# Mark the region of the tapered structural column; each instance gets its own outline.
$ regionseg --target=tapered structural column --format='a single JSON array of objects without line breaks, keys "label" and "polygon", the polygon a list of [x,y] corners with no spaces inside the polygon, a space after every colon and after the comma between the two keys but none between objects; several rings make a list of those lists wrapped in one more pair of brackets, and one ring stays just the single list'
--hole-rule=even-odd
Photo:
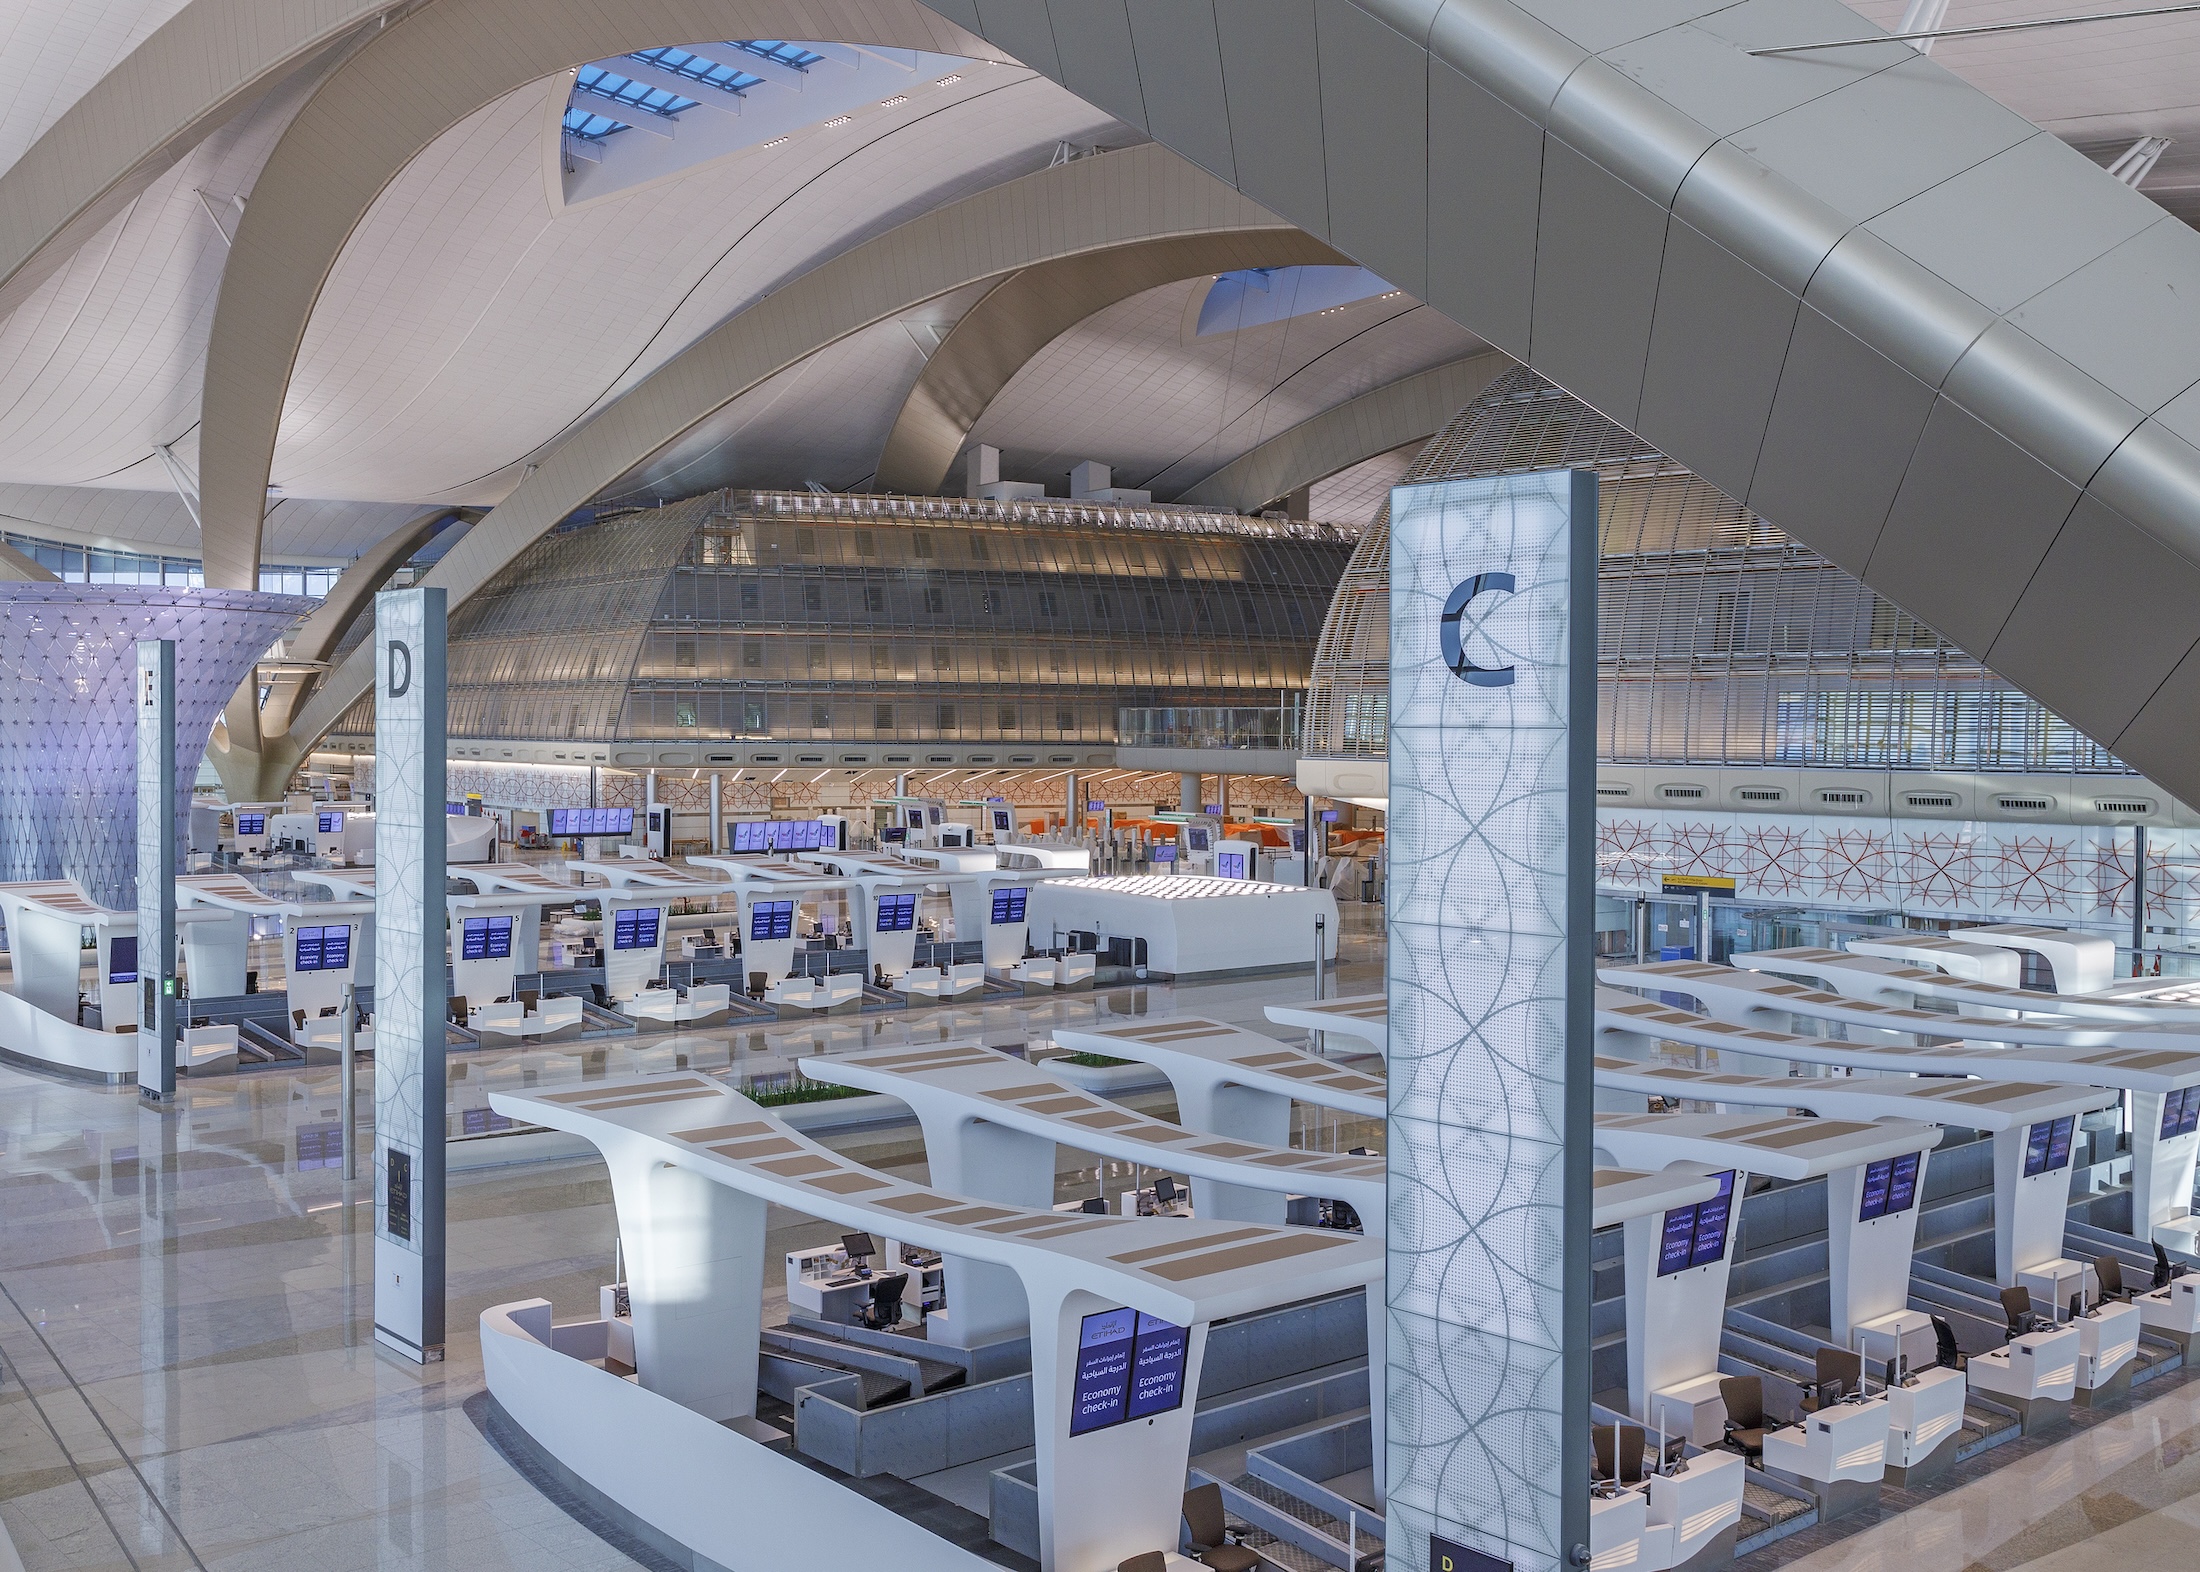
[{"label": "tapered structural column", "polygon": [[1402,486],[1392,492],[1389,948],[1388,1547],[1400,1567],[1429,1566],[1431,1536],[1490,1555],[1522,1572],[1558,1572],[1588,1566],[1594,793],[1596,496],[1594,472],[1548,472]]},{"label": "tapered structural column", "polygon": [[380,1343],[423,1363],[442,1359],[444,1339],[444,1221],[446,946],[446,592],[438,587],[381,592],[376,605],[375,1185],[375,1336]]},{"label": "tapered structural column", "polygon": [[175,1095],[176,957],[174,876],[177,871],[175,796],[175,644],[170,639],[137,640],[137,966],[140,1002],[138,1083],[141,1099],[164,1106]]}]

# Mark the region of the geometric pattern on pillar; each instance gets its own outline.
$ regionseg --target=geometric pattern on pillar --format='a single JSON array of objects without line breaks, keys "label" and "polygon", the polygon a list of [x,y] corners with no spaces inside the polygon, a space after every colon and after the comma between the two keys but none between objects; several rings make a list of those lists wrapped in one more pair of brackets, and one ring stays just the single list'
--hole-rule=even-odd
[{"label": "geometric pattern on pillar", "polygon": [[378,1340],[422,1362],[441,1359],[444,1340],[444,1180],[447,975],[446,920],[446,591],[440,587],[380,592],[375,607],[375,1127],[375,1334]]},{"label": "geometric pattern on pillar", "polygon": [[1587,1534],[1589,1120],[1587,943],[1593,923],[1595,472],[1558,470],[1401,486],[1392,491],[1388,861],[1389,1163],[1387,1497],[1390,1551],[1406,1567],[1426,1566],[1431,1532],[1527,1569],[1560,1569]]},{"label": "geometric pattern on pillar", "polygon": [[210,589],[0,581],[0,881],[76,878],[96,903],[125,910],[136,904],[136,642],[142,638],[171,640],[175,646],[175,809],[179,845],[186,845],[191,788],[215,719],[261,655],[316,602],[303,597]]}]

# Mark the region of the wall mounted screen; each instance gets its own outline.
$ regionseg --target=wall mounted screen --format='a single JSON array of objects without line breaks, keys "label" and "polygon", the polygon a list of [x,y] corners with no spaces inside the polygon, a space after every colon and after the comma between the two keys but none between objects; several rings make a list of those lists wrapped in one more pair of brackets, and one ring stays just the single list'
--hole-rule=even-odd
[{"label": "wall mounted screen", "polygon": [[331,925],[323,928],[322,955],[322,969],[327,970],[342,970],[350,967],[349,946],[352,930],[349,925]]},{"label": "wall mounted screen", "polygon": [[794,901],[759,902],[752,908],[750,938],[755,941],[792,938]]},{"label": "wall mounted screen", "polygon": [[138,979],[138,941],[134,935],[116,935],[110,938],[107,978],[109,984],[135,983]]},{"label": "wall mounted screen", "polygon": [[2164,1098],[2160,1120],[2158,1139],[2165,1140],[2174,1138],[2180,1133],[2185,1105],[2189,1088],[2170,1091]]},{"label": "wall mounted screen", "polygon": [[322,958],[324,929],[318,926],[297,928],[294,934],[293,969],[300,973],[323,970]]},{"label": "wall mounted screen", "polygon": [[1908,1211],[1915,1202],[1922,1158],[1922,1154],[1913,1152],[1901,1155],[1893,1160],[1886,1207],[1887,1215],[1895,1215]]},{"label": "wall mounted screen", "polygon": [[1205,852],[1211,849],[1209,828],[1202,826],[1186,826],[1185,831],[1187,849],[1194,852]]},{"label": "wall mounted screen", "polygon": [[884,895],[879,898],[875,931],[883,933],[912,931],[915,921],[917,897],[914,893],[897,895]]},{"label": "wall mounted screen", "polygon": [[1003,888],[993,891],[990,922],[994,925],[1007,925],[1025,922],[1029,892],[1028,887]]},{"label": "wall mounted screen", "polygon": [[237,836],[259,836],[265,833],[266,814],[261,813],[238,813],[235,818]]},{"label": "wall mounted screen", "polygon": [[1013,832],[1013,811],[1005,808],[994,808],[990,814],[994,834],[1008,834]]},{"label": "wall mounted screen", "polygon": [[2178,1135],[2190,1135],[2200,1129],[2200,1086],[2185,1088],[2184,1107],[2178,1130]]},{"label": "wall mounted screen", "polygon": [[1083,1434],[1182,1407],[1188,1336],[1185,1328],[1133,1310],[1125,1309],[1088,1315],[1081,1323],[1069,1434]]},{"label": "wall mounted screen", "polygon": [[1864,1172],[1858,1221],[1870,1221],[1886,1215],[1892,1172],[1892,1159],[1884,1159],[1868,1163]]},{"label": "wall mounted screen", "polygon": [[2069,1163],[2076,1122],[2075,1116],[2065,1116],[2056,1120],[2034,1123],[2028,1132],[2023,1171],[2024,1177],[2031,1177],[2065,1168]]},{"label": "wall mounted screen", "polygon": [[660,908],[636,908],[617,912],[613,918],[614,932],[613,949],[618,950],[651,950],[657,947],[659,935]]},{"label": "wall mounted screen", "polygon": [[603,835],[626,835],[632,833],[634,809],[630,808],[553,808],[549,810],[551,836],[567,838]]},{"label": "wall mounted screen", "polygon": [[2047,1157],[2047,1168],[2051,1171],[2063,1169],[2069,1165],[2076,1124],[2076,1115],[2067,1115],[2053,1121]]},{"label": "wall mounted screen", "polygon": [[513,918],[507,915],[492,917],[470,917],[463,920],[461,939],[461,956],[467,960],[500,959],[511,957]]},{"label": "wall mounted screen", "polygon": [[908,808],[905,813],[905,821],[908,828],[921,829],[925,826],[925,817],[923,808]]},{"label": "wall mounted screen", "polygon": [[1716,1196],[1699,1204],[1668,1210],[1663,1217],[1657,1273],[1660,1277],[1718,1261],[1725,1256],[1735,1174],[1731,1169],[1715,1176],[1721,1188]]},{"label": "wall mounted screen", "polygon": [[757,854],[766,850],[769,825],[764,821],[743,821],[732,824],[731,851],[735,854]]},{"label": "wall mounted screen", "polygon": [[324,811],[317,814],[317,833],[325,835],[342,833],[345,814],[341,811]]}]

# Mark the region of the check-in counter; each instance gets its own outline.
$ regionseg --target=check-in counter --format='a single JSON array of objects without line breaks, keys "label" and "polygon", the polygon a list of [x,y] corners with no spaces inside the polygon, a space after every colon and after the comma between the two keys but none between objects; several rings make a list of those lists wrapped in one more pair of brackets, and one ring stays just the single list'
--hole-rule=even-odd
[{"label": "check-in counter", "polygon": [[1648,1496],[1638,1489],[1622,1488],[1611,1494],[1592,1494],[1590,1504],[1590,1572],[1620,1572],[1624,1569],[1641,1569],[1649,1564]]},{"label": "check-in counter", "polygon": [[2075,1327],[2067,1327],[2030,1333],[2012,1340],[2001,1349],[1971,1356],[1966,1370],[1971,1384],[1979,1391],[2015,1409],[2022,1416],[2027,1433],[2065,1414],[2076,1393],[2081,1336]]},{"label": "check-in counter", "polygon": [[2133,1304],[2108,1302],[2078,1319],[2073,1325],[2079,1336],[2079,1357],[2076,1383],[2079,1400],[2096,1402],[2128,1390],[2143,1321],[2140,1310]]},{"label": "check-in counter", "polygon": [[1722,1395],[1723,1376],[1716,1372],[1659,1389],[1650,1393],[1649,1422],[1666,1433],[1684,1435],[1692,1446],[1707,1447],[1722,1443],[1727,1412]]},{"label": "check-in counter", "polygon": [[1746,1467],[1740,1455],[1722,1450],[1689,1457],[1682,1473],[1654,1475],[1642,1486],[1648,1497],[1646,1548],[1652,1555],[1642,1572],[1657,1572],[1686,1565],[1724,1535],[1731,1536],[1738,1526],[1744,1499]]},{"label": "check-in counter", "polygon": [[2135,1296],[2133,1303],[2140,1312],[2143,1326],[2149,1333],[2167,1338],[2186,1350],[2189,1360],[2192,1341],[2200,1332],[2200,1276],[2176,1279],[2163,1288]]},{"label": "check-in counter", "polygon": [[1800,1423],[1766,1434],[1763,1449],[1764,1466],[1815,1492],[1822,1522],[1877,1502],[1886,1465],[1891,1416],[1888,1400],[1882,1395],[1859,1402],[1843,1402],[1804,1416]]},{"label": "check-in counter", "polygon": [[1954,1437],[1962,1427],[1968,1383],[1963,1372],[1933,1366],[1913,1376],[1908,1383],[1891,1388],[1884,1394],[1888,1408],[1887,1473],[1899,1484],[1918,1482],[1954,1462]]}]

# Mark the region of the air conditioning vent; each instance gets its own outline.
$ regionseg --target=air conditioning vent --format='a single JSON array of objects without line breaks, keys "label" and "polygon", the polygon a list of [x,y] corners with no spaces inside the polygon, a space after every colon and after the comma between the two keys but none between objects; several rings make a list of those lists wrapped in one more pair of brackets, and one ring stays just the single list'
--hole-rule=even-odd
[{"label": "air conditioning vent", "polygon": [[970,755],[966,761],[970,764],[992,764],[996,762],[996,755]]},{"label": "air conditioning vent", "polygon": [[782,762],[782,755],[774,754],[759,754],[753,755],[753,762],[763,764],[776,764]]},{"label": "air conditioning vent", "polygon": [[2053,804],[2051,799],[2031,797],[2001,796],[1996,799],[1998,807],[2004,811],[2013,812],[2042,812],[2052,810]]},{"label": "air conditioning vent", "polygon": [[1607,784],[1599,783],[1596,788],[1596,795],[1600,798],[1624,799],[1632,796],[1632,787],[1628,784]]},{"label": "air conditioning vent", "polygon": [[826,760],[823,754],[817,755],[803,755],[797,756],[797,764],[824,764]]},{"label": "air conditioning vent", "polygon": [[1914,809],[1955,809],[1958,805],[1957,800],[1954,796],[1945,794],[1905,794],[1905,804]]},{"label": "air conditioning vent", "polygon": [[907,764],[912,762],[912,756],[904,754],[897,755],[889,754],[884,757],[884,762],[890,764]]},{"label": "air conditioning vent", "polygon": [[868,762],[868,756],[863,755],[845,754],[841,756],[840,762],[844,764],[864,764]]},{"label": "air conditioning vent", "polygon": [[1010,756],[1010,764],[1027,765],[1034,764],[1037,756],[1027,755]]},{"label": "air conditioning vent", "polygon": [[1663,785],[1658,788],[1660,798],[1669,801],[1700,800],[1706,796],[1705,788],[1697,786]]},{"label": "air conditioning vent", "polygon": [[930,764],[953,764],[955,761],[952,755],[942,754],[926,756],[926,762]]},{"label": "air conditioning vent", "polygon": [[2098,800],[2095,804],[2096,811],[2104,814],[2120,816],[2144,816],[2153,813],[2153,804],[2148,800]]},{"label": "air conditioning vent", "polygon": [[1741,801],[1775,803],[1784,801],[1785,793],[1784,788],[1756,787],[1737,788],[1736,795]]},{"label": "air conditioning vent", "polygon": [[[738,762],[736,756],[731,754],[709,754],[706,762],[717,764],[732,764]],[[561,759],[564,755],[558,755]]]},{"label": "air conditioning vent", "polygon": [[1074,757],[1070,755],[1054,755],[1049,757],[1049,762],[1055,764],[1069,764],[1075,762]]},{"label": "air conditioning vent", "polygon": [[1834,789],[1820,789],[1815,793],[1816,799],[1821,805],[1836,806],[1865,806],[1869,800],[1869,794],[1863,791]]}]

